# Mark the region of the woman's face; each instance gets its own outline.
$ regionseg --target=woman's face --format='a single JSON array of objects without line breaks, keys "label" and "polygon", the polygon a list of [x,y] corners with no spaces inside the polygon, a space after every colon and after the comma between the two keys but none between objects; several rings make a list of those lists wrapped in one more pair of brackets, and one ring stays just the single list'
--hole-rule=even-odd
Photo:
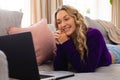
[{"label": "woman's face", "polygon": [[74,18],[69,15],[65,10],[62,10],[58,12],[56,16],[57,20],[58,29],[65,33],[67,36],[71,36],[73,32],[74,32],[76,28]]}]

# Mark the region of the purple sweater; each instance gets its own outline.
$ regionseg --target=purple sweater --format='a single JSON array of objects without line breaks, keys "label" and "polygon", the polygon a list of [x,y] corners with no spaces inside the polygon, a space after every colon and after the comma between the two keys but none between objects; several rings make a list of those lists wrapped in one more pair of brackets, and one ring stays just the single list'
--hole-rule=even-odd
[{"label": "purple sweater", "polygon": [[56,57],[55,55],[54,62],[54,69],[57,70],[68,70],[68,63],[70,63],[75,71],[76,72],[94,72],[96,68],[100,67],[101,66],[107,66],[111,64],[111,58],[110,53],[109,53],[107,48],[103,37],[100,31],[96,30],[98,29],[89,28],[89,29],[86,36],[87,36],[87,45],[89,50],[88,55],[89,56],[85,57],[85,62],[81,61],[80,56],[80,55],[76,49],[71,39],[68,40],[61,45],[59,45],[61,44],[57,45]]}]

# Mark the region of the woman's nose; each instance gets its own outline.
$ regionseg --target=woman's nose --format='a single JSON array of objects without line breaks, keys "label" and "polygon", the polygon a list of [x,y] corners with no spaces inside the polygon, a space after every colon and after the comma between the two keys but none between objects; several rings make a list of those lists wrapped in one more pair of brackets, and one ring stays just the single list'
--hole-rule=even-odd
[{"label": "woman's nose", "polygon": [[62,22],[62,26],[63,28],[66,24],[63,20]]}]

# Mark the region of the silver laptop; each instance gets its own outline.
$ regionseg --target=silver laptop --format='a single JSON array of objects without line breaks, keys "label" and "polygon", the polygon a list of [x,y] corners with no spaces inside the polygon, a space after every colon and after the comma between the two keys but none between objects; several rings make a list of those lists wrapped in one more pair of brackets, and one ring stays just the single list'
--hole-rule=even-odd
[{"label": "silver laptop", "polygon": [[[60,79],[74,76],[74,73],[67,71],[39,71],[39,72],[41,76],[41,78],[41,80],[56,80]],[[42,77],[42,76],[46,76],[44,77]]]},{"label": "silver laptop", "polygon": [[7,58],[8,64],[9,73],[9,77],[18,79],[23,80],[52,80],[59,79],[67,77],[74,76],[74,73],[65,71],[39,71],[38,68],[35,54],[34,47],[32,41],[32,36],[30,32],[26,32],[22,33],[14,34],[12,35],[0,36],[0,50],[2,50],[5,54]]}]

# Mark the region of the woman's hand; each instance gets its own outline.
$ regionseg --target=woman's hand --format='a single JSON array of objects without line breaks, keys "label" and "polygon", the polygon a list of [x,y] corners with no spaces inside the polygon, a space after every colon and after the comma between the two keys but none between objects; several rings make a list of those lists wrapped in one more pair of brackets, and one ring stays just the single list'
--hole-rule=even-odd
[{"label": "woman's hand", "polygon": [[56,30],[58,31],[54,32],[54,37],[57,44],[62,44],[68,40],[69,38],[65,33],[60,30]]}]

